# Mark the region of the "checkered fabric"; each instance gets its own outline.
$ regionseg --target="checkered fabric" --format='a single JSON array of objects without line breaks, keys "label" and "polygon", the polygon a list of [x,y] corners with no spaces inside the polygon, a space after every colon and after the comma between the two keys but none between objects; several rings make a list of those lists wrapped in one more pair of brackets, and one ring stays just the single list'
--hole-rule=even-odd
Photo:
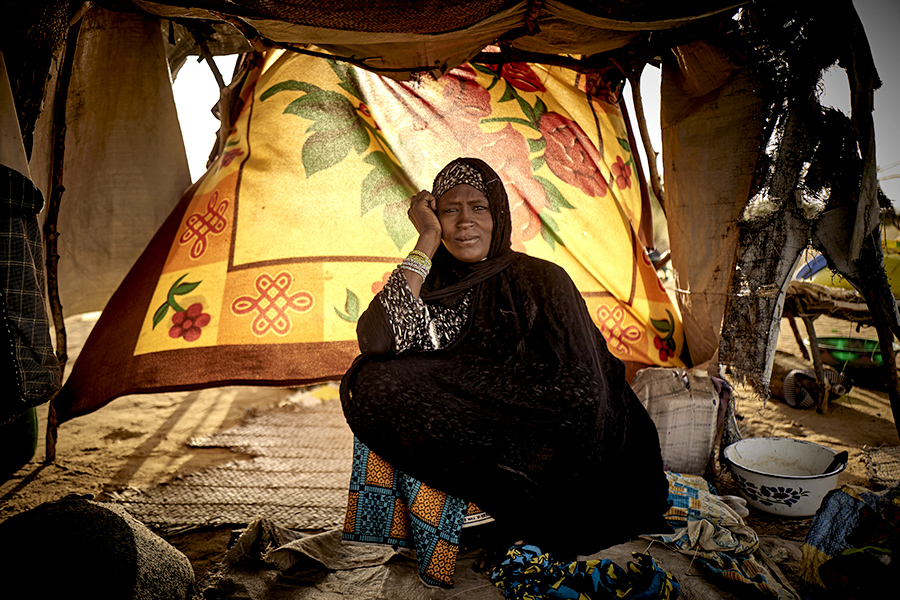
[{"label": "checkered fabric", "polygon": [[44,257],[40,228],[36,217],[43,205],[42,193],[24,175],[0,164],[0,266],[0,334],[4,342],[0,346],[0,376],[4,388],[0,405],[0,424],[5,424],[32,407],[47,401],[60,385],[60,371],[58,361],[51,344],[45,300]]}]

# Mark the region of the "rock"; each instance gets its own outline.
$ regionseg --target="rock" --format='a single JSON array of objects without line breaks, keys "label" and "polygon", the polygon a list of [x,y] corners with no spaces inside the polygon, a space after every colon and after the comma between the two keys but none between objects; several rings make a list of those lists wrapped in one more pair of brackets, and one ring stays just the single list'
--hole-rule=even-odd
[{"label": "rock", "polygon": [[0,581],[17,582],[22,597],[59,598],[83,598],[119,600],[174,600],[187,598],[194,584],[194,571],[187,557],[116,505],[78,498],[67,498],[43,504],[29,511],[15,515],[0,524]]}]

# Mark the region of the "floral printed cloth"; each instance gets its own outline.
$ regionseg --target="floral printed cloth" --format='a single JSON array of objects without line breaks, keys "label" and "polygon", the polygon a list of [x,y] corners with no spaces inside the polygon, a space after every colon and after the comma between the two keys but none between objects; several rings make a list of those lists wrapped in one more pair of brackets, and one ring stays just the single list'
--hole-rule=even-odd
[{"label": "floral printed cloth", "polygon": [[342,63],[286,52],[250,56],[235,84],[234,104],[219,111],[227,117],[220,152],[203,177],[188,190],[108,304],[55,403],[61,423],[124,394],[231,384],[301,385],[340,378],[358,353],[355,329],[360,315],[394,268],[415,244],[415,231],[406,214],[410,196],[429,187],[439,169],[458,156],[481,158],[494,168],[509,193],[513,249],[559,264],[569,273],[614,356],[637,363],[679,366],[690,360],[677,310],[662,285],[641,241],[641,223],[650,217],[641,195],[633,150],[618,101],[619,88],[596,75],[522,63],[502,66],[464,65],[436,80],[402,83]]}]

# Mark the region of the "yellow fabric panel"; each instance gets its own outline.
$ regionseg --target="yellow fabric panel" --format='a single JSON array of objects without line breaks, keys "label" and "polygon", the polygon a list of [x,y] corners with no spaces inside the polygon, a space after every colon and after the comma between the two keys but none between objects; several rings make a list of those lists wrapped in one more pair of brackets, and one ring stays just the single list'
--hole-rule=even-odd
[{"label": "yellow fabric panel", "polygon": [[171,246],[138,339],[135,355],[206,346],[304,344],[355,340],[355,322],[403,256],[415,245],[415,232],[406,215],[408,198],[419,189],[429,189],[436,171],[457,156],[481,157],[495,168],[509,192],[514,231],[513,248],[557,263],[566,268],[584,295],[589,311],[618,357],[636,362],[679,365],[683,344],[680,320],[635,233],[642,217],[640,193],[624,121],[608,90],[592,97],[602,83],[562,69],[519,64],[496,69],[467,64],[436,81],[400,83],[338,63],[290,53],[277,53],[258,63],[242,92],[242,108],[220,157],[196,188]]}]

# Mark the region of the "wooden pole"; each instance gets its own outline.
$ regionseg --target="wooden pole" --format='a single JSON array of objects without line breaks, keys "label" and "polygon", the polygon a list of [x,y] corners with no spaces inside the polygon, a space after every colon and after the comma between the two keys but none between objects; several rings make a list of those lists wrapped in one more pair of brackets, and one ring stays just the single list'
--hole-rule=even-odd
[{"label": "wooden pole", "polygon": [[882,359],[882,371],[884,375],[889,400],[895,422],[895,427],[900,437],[900,424],[896,421],[900,413],[900,374],[896,366],[896,355],[893,348],[894,336],[890,326],[880,320],[876,325],[879,342],[879,348]]},{"label": "wooden pole", "polygon": [[653,147],[649,134],[642,101],[639,74],[635,74],[634,70],[617,64],[629,81],[632,92],[632,96],[639,128],[647,159],[649,172],[649,183],[665,215],[666,212],[666,203],[657,165],[658,154]]},{"label": "wooden pole", "polygon": [[[60,367],[60,378],[62,382],[68,358],[67,351],[67,339],[62,304],[59,297],[58,266],[59,256],[57,243],[59,235],[57,227],[61,199],[65,190],[63,180],[66,130],[66,110],[70,80],[73,68],[81,23],[80,19],[70,27],[67,38],[64,56],[57,79],[55,94],[53,116],[53,141],[51,163],[51,189],[43,231],[46,259],[47,294],[55,329],[57,346],[56,352]],[[54,403],[55,397],[50,401],[45,445],[46,451],[45,462],[55,462],[58,430],[58,419]]]},{"label": "wooden pole", "polygon": [[638,180],[641,197],[641,215],[638,230],[639,236],[646,249],[650,251],[655,250],[655,244],[652,209],[646,180],[641,163],[640,156],[635,152],[636,142],[626,103],[620,100],[619,104],[623,115],[635,170],[635,174]]},{"label": "wooden pole", "polygon": [[801,318],[806,326],[810,344],[810,351],[812,355],[815,375],[817,383],[818,398],[816,400],[817,412],[824,414],[828,410],[828,405],[830,389],[830,384],[825,375],[816,333],[814,327],[814,318],[806,314],[800,314]]}]

